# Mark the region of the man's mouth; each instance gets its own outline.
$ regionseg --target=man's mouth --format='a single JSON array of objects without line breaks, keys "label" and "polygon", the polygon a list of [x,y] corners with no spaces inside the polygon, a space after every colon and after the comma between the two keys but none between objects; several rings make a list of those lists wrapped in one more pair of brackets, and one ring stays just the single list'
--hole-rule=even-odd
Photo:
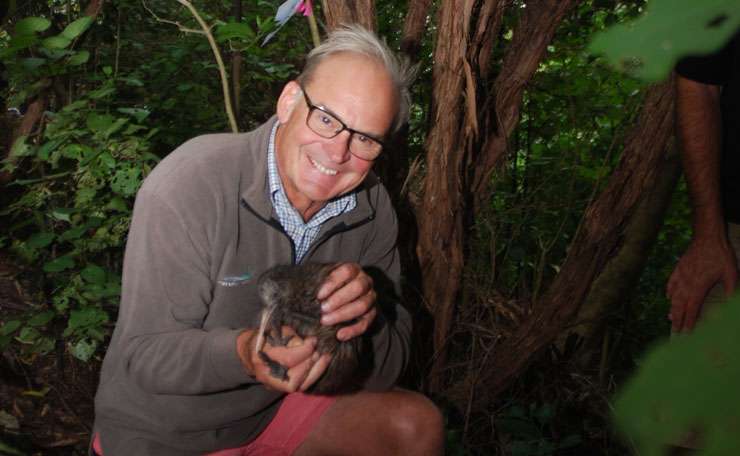
[{"label": "man's mouth", "polygon": [[319,171],[323,174],[327,175],[332,176],[336,175],[338,171],[333,169],[327,168],[322,165],[314,160],[310,157],[308,157],[312,165]]}]

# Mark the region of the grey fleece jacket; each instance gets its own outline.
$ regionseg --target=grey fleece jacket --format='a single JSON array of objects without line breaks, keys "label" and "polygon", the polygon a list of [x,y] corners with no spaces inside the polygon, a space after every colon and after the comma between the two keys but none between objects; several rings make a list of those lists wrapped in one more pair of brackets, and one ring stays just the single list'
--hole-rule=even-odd
[{"label": "grey fleece jacket", "polygon": [[[189,455],[242,445],[255,438],[274,416],[283,396],[265,389],[245,372],[236,351],[236,337],[246,328],[257,327],[260,306],[255,289],[256,277],[272,266],[294,262],[292,242],[276,220],[268,194],[266,156],[273,120],[246,134],[214,134],[191,139],[165,158],[149,175],[137,195],[124,261],[122,296],[118,320],[103,365],[95,405],[95,432],[100,434],[104,455]],[[397,221],[386,191],[371,174],[357,189],[357,208],[326,222],[302,262],[355,262],[381,272],[398,289],[400,270],[396,245]],[[372,336],[374,349],[373,371],[365,387],[373,390],[391,388],[407,362],[411,329],[410,315],[396,301],[389,302],[377,301],[382,309]]]}]

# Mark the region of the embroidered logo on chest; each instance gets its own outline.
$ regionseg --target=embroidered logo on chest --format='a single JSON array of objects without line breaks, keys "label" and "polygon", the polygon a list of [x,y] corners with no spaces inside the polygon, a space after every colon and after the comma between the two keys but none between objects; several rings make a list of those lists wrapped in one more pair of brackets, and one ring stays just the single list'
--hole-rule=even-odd
[{"label": "embroidered logo on chest", "polygon": [[217,283],[222,286],[227,287],[231,287],[240,286],[246,284],[251,278],[251,274],[247,273],[237,276],[227,276],[219,279]]}]

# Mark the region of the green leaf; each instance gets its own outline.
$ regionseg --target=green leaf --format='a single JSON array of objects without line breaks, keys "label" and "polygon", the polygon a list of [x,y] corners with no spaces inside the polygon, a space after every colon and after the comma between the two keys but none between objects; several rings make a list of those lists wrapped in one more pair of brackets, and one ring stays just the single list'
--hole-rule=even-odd
[{"label": "green leaf", "polygon": [[85,362],[89,361],[94,354],[97,348],[98,344],[95,340],[82,339],[75,344],[72,348],[72,355],[81,360]]},{"label": "green leaf", "polygon": [[118,111],[119,112],[133,116],[138,122],[142,122],[150,113],[148,110],[140,108],[119,108]]},{"label": "green leaf", "polygon": [[74,267],[75,264],[73,259],[69,255],[65,255],[57,258],[48,262],[43,265],[43,270],[49,273],[60,272],[70,268]]},{"label": "green leaf", "polygon": [[[13,430],[17,431],[21,427],[16,417],[8,413],[3,410],[0,410],[0,427],[9,430]],[[2,453],[2,447],[0,447],[0,453]]]},{"label": "green leaf", "polygon": [[40,146],[36,154],[38,158],[44,161],[48,160],[51,152],[55,151],[58,146],[64,141],[60,139],[52,140],[47,142]]},{"label": "green leaf", "polygon": [[0,453],[4,453],[8,454],[12,456],[24,456],[25,453],[24,453],[5,443],[1,441],[0,442]]},{"label": "green leaf", "polygon": [[76,110],[87,106],[88,102],[87,100],[83,99],[79,100],[77,100],[63,107],[62,110],[64,112],[71,112]]},{"label": "green leaf", "polygon": [[129,168],[127,169],[119,169],[114,176],[110,186],[113,191],[124,196],[131,196],[135,194],[140,184],[141,169],[135,168]]},{"label": "green leaf", "polygon": [[105,209],[125,213],[129,211],[128,205],[124,199],[119,196],[114,196],[105,207]]},{"label": "green leaf", "polygon": [[105,87],[89,92],[88,92],[87,96],[92,99],[96,100],[101,99],[110,95],[116,92],[116,90],[114,87],[104,86]]},{"label": "green leaf", "polygon": [[39,331],[32,327],[26,326],[21,330],[19,334],[15,339],[19,342],[23,344],[31,344],[35,342],[40,336]]},{"label": "green leaf", "polygon": [[740,5],[738,0],[706,0],[699,2],[692,0],[650,0],[643,15],[631,23],[618,23],[606,31],[598,33],[594,38],[589,48],[592,53],[604,53],[611,63],[633,73],[638,77],[647,81],[657,81],[665,78],[672,69],[678,59],[687,55],[705,54],[718,49],[734,34],[740,25]]},{"label": "green leaf", "polygon": [[15,26],[15,32],[19,35],[29,35],[38,32],[42,32],[50,27],[51,23],[48,19],[40,17],[27,17],[17,22]]},{"label": "green leaf", "polygon": [[89,28],[93,21],[92,17],[88,16],[83,17],[78,19],[66,26],[62,33],[63,36],[70,40],[72,40],[76,38]]},{"label": "green leaf", "polygon": [[59,238],[60,241],[69,241],[73,240],[78,239],[87,231],[87,227],[83,226],[81,227],[77,227],[67,230],[60,235]]},{"label": "green leaf", "polygon": [[139,79],[131,77],[120,77],[121,81],[125,82],[127,86],[139,87],[143,87],[144,83]]},{"label": "green leaf", "polygon": [[702,429],[702,454],[711,455],[735,454],[740,445],[740,435],[735,427],[740,420],[740,394],[736,391],[740,380],[740,331],[736,330],[740,317],[740,295],[736,295],[727,302],[713,306],[689,336],[678,335],[652,349],[644,359],[639,371],[622,390],[615,403],[615,418],[621,430],[631,436],[641,455],[660,455],[666,442],[680,440],[690,429]]},{"label": "green leaf", "polygon": [[49,245],[55,239],[55,234],[51,232],[42,232],[40,233],[35,233],[29,237],[29,238],[26,242],[26,246],[30,248],[35,249],[43,248]]},{"label": "green leaf", "polygon": [[57,220],[62,221],[71,222],[70,216],[76,211],[71,208],[56,208],[51,211],[51,216]]},{"label": "green leaf", "polygon": [[96,133],[103,133],[106,129],[110,128],[114,121],[114,117],[108,114],[103,114],[91,113],[86,120],[87,127],[92,131]]},{"label": "green leaf", "polygon": [[89,264],[81,271],[81,275],[84,280],[89,283],[100,284],[106,284],[106,273],[104,269],[94,264]]},{"label": "green leaf", "polygon": [[51,49],[64,49],[71,44],[71,40],[59,35],[51,37],[42,40],[42,46]]},{"label": "green leaf", "polygon": [[75,198],[75,203],[77,207],[83,206],[92,201],[97,193],[95,188],[84,187],[86,188],[80,188],[77,192]]},{"label": "green leaf", "polygon": [[63,334],[64,338],[76,333],[79,334],[90,328],[97,328],[107,323],[109,318],[107,313],[98,307],[88,306],[80,309],[72,310],[68,321],[68,325]]},{"label": "green leaf", "polygon": [[113,133],[117,132],[122,126],[128,122],[128,119],[124,118],[116,118],[112,125],[111,125],[103,131],[103,136],[106,138],[110,137]]},{"label": "green leaf", "polygon": [[85,63],[89,60],[90,54],[88,51],[84,50],[76,53],[69,58],[68,63],[73,66],[80,65]]},{"label": "green leaf", "polygon": [[100,163],[107,167],[111,169],[115,168],[116,164],[117,163],[115,159],[108,151],[105,151],[101,153],[99,157]]},{"label": "green leaf", "polygon": [[251,28],[245,23],[240,23],[232,22],[223,25],[217,28],[216,33],[217,41],[221,42],[232,39],[255,40],[255,35]]},{"label": "green leaf", "polygon": [[16,331],[22,324],[20,320],[9,320],[3,324],[0,328],[0,335],[5,336],[9,335]]},{"label": "green leaf", "polygon": [[33,149],[30,145],[26,143],[27,135],[22,135],[16,139],[11,148],[9,156],[12,157],[20,157],[33,155]]},{"label": "green leaf", "polygon": [[46,59],[34,57],[30,57],[22,60],[21,63],[23,67],[29,70],[33,70],[38,68],[46,63],[47,61]]},{"label": "green leaf", "polygon": [[36,314],[31,317],[27,322],[28,325],[34,327],[38,327],[46,325],[50,321],[54,318],[55,314],[53,311],[45,311]]}]

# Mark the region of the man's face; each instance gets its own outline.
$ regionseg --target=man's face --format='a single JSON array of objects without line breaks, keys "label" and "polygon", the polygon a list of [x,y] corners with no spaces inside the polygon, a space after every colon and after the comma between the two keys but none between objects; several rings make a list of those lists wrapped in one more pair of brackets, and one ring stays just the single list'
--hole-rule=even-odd
[{"label": "man's face", "polygon": [[[280,123],[276,138],[276,151],[279,173],[288,198],[306,221],[331,199],[351,191],[363,181],[374,162],[358,158],[349,151],[350,132],[344,131],[332,139],[324,138],[313,132],[305,123],[309,109],[297,83],[291,82],[285,86],[279,99],[277,112]],[[382,66],[369,58],[354,54],[344,53],[329,57],[317,67],[312,78],[304,87],[313,104],[325,108],[352,129],[382,139],[389,129],[396,113],[397,103],[393,84]]]}]

